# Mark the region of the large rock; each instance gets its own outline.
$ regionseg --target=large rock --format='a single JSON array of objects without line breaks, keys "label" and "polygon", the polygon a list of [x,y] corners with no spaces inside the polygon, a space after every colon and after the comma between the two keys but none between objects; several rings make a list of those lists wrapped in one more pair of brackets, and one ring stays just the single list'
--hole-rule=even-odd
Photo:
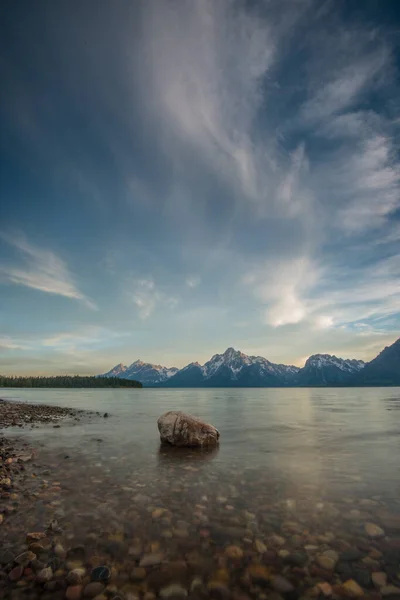
[{"label": "large rock", "polygon": [[219,434],[218,430],[213,426],[191,415],[178,411],[169,411],[158,418],[158,427],[160,434],[161,442],[181,447],[194,447],[215,445],[218,444]]}]

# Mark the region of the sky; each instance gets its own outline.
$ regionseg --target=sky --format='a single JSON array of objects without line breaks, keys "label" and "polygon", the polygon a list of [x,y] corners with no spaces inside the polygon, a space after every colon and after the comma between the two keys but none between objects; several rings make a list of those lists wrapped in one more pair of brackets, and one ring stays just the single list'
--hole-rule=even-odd
[{"label": "sky", "polygon": [[4,374],[102,373],[121,361],[126,365],[138,359],[179,368],[196,359],[202,363],[229,346],[282,363],[302,365],[309,355],[320,352],[368,360],[400,336],[400,144],[399,20],[396,1],[320,0],[137,0],[84,0],[78,1],[22,0],[1,4],[0,75],[2,86],[0,115],[0,372]]}]

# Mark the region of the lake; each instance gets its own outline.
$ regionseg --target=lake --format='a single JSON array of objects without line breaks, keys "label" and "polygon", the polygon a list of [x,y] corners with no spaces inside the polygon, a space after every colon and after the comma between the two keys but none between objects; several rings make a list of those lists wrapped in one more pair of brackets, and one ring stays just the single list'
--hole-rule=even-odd
[{"label": "lake", "polygon": [[[171,560],[195,561],[194,572],[211,579],[217,566],[228,571],[229,588],[241,585],[223,549],[232,544],[241,547],[247,562],[264,561],[254,546],[257,540],[267,548],[271,559],[275,555],[285,574],[292,582],[298,576],[304,589],[304,575],[285,564],[285,552],[290,555],[300,548],[312,563],[314,555],[333,548],[338,552],[356,546],[367,554],[370,548],[386,556],[375,537],[365,534],[365,523],[371,522],[383,528],[388,538],[400,536],[400,388],[202,389],[149,389],[85,390],[1,390],[0,397],[105,412],[110,416],[54,428],[50,426],[21,431],[8,430],[7,435],[17,434],[38,450],[38,480],[56,488],[53,498],[43,493],[31,514],[15,525],[17,531],[41,526],[45,518],[56,517],[65,529],[69,544],[82,544],[103,561],[133,568],[143,553],[159,553]],[[221,435],[219,448],[208,452],[178,451],[160,446],[157,425],[157,417],[168,410],[182,410],[200,417],[216,426]],[[258,597],[257,581],[252,581],[248,591]],[[307,571],[307,586],[316,583]],[[140,584],[128,583],[138,589]],[[397,582],[393,569],[392,581]]]}]

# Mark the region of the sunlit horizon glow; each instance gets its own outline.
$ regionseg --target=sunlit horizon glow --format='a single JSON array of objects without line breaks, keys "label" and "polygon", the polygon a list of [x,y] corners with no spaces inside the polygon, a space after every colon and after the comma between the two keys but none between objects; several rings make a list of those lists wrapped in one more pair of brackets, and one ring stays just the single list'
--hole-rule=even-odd
[{"label": "sunlit horizon glow", "polygon": [[263,356],[273,362],[302,366],[309,355],[323,353],[369,361],[400,336],[400,90],[395,15],[390,6],[352,8],[346,3],[288,0],[263,2],[195,0],[152,0],[113,4],[100,0],[95,11],[89,2],[72,7],[69,1],[28,3],[1,7],[5,34],[1,40],[0,76],[5,93],[1,106],[0,267],[0,374],[99,374],[121,362],[128,365],[137,360],[181,368],[193,360],[202,363],[231,346],[247,354]]}]

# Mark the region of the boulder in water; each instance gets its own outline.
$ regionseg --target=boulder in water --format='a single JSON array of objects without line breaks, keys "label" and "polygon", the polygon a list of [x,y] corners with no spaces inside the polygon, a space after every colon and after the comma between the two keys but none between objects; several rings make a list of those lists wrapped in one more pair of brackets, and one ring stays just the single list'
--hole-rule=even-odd
[{"label": "boulder in water", "polygon": [[219,434],[218,430],[213,426],[191,415],[178,411],[169,411],[158,418],[158,427],[160,434],[161,442],[181,447],[193,447],[210,446],[218,444]]}]

